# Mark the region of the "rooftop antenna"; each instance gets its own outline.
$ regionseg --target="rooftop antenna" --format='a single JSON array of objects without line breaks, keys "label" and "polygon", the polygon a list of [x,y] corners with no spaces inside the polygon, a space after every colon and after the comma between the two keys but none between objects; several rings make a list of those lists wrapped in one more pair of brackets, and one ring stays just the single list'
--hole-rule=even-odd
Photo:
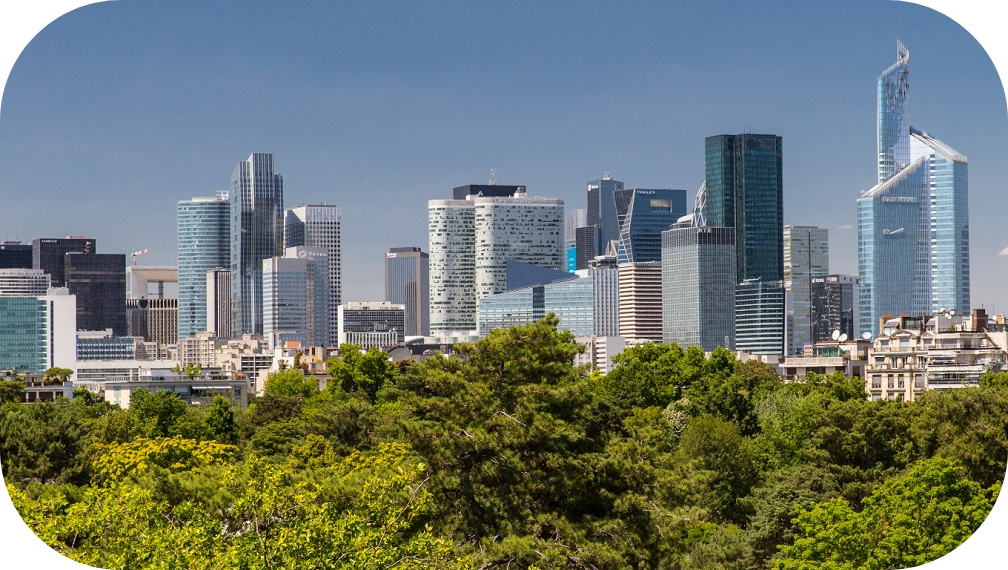
[{"label": "rooftop antenna", "polygon": [[494,169],[490,169],[490,178],[488,182],[489,185],[496,185],[496,173]]}]

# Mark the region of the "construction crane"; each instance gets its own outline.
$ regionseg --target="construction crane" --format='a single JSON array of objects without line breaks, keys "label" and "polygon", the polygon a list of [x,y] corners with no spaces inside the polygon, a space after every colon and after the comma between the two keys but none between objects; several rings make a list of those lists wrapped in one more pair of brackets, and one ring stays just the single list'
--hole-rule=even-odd
[{"label": "construction crane", "polygon": [[132,252],[130,256],[134,259],[132,264],[134,268],[137,266],[137,258],[142,255],[149,252],[151,248],[146,248],[139,251]]}]

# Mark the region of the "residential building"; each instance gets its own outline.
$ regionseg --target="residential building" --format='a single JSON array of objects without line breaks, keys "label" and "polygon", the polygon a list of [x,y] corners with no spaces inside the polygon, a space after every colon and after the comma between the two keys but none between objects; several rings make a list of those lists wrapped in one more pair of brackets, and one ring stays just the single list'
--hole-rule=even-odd
[{"label": "residential building", "polygon": [[801,354],[805,345],[814,344],[812,307],[814,300],[812,293],[812,280],[827,275],[829,271],[828,229],[811,226],[798,226],[786,225],[783,230],[784,285],[790,297],[789,315],[792,319],[789,328],[790,333],[786,354]]},{"label": "residential building", "polygon": [[219,267],[206,272],[206,331],[218,338],[230,339],[232,335],[231,296],[230,284],[231,280],[231,274],[230,269]]},{"label": "residential building", "polygon": [[214,197],[197,197],[177,202],[178,286],[178,310],[179,314],[178,335],[181,340],[198,333],[208,330],[206,272],[222,267],[230,267],[231,260],[230,231],[230,204],[227,192],[220,192]]},{"label": "residential building", "polygon": [[322,204],[320,205],[303,205],[287,210],[284,228],[284,240],[286,248],[301,246],[320,248],[325,252],[328,263],[328,309],[329,321],[328,326],[329,338],[318,340],[320,344],[335,346],[337,342],[337,307],[341,304],[342,294],[341,233],[341,209],[336,206]]},{"label": "residential building", "polygon": [[968,161],[965,156],[928,134],[911,126],[909,119],[909,52],[902,43],[897,42],[897,60],[879,76],[877,96],[878,146],[878,184],[858,196],[859,332],[871,332],[884,314],[929,314],[949,309],[968,313],[970,306],[968,197]]},{"label": "residential building", "polygon": [[179,356],[179,365],[184,368],[189,365],[204,367],[213,367],[217,366],[216,350],[218,342],[217,337],[209,332],[199,332],[192,336],[180,341],[178,346]]},{"label": "residential building", "polygon": [[[230,207],[230,252],[233,334],[264,334],[263,273],[264,261],[283,256],[284,228],[283,177],[275,173],[273,155],[268,153],[254,153],[238,163],[231,176]],[[199,275],[205,277],[206,271],[224,264],[216,262],[203,268]],[[199,308],[200,315],[205,314],[205,305]]]},{"label": "residential building", "polygon": [[868,360],[868,354],[871,343],[862,339],[842,340],[824,340],[805,347],[806,351],[801,355],[789,355],[777,366],[781,376],[785,381],[803,381],[812,373],[823,375],[829,375],[839,372],[849,378],[864,379]]},{"label": "residential building", "polygon": [[585,350],[574,357],[574,364],[577,366],[586,365],[590,371],[597,371],[603,375],[613,369],[612,357],[622,353],[626,347],[626,341],[620,336],[583,336],[575,338],[576,342],[585,345]]},{"label": "residential building", "polygon": [[405,306],[405,336],[426,336],[430,335],[429,316],[429,255],[417,247],[395,247],[385,254],[385,301]]},{"label": "residential building", "polygon": [[709,353],[719,346],[733,351],[735,344],[735,327],[736,255],[735,232],[734,228],[706,227],[683,227],[662,231],[661,291],[662,341],[674,342],[684,347],[698,346]]}]

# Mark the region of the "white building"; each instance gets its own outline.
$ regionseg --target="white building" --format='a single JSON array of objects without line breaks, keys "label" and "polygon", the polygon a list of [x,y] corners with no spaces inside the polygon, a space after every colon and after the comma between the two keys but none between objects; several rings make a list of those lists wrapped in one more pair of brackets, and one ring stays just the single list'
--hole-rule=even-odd
[{"label": "white building", "polygon": [[328,265],[327,252],[324,248],[299,246],[287,248],[283,257],[273,257],[262,262],[263,288],[263,335],[271,347],[281,346],[287,341],[295,340],[309,346],[328,344],[330,336]]},{"label": "white building", "polygon": [[430,330],[433,337],[445,337],[477,330],[477,299],[506,291],[506,260],[514,260],[559,270],[565,267],[563,251],[564,205],[563,200],[537,197],[527,197],[522,191],[510,196],[483,197],[470,195],[463,199],[429,201]]}]

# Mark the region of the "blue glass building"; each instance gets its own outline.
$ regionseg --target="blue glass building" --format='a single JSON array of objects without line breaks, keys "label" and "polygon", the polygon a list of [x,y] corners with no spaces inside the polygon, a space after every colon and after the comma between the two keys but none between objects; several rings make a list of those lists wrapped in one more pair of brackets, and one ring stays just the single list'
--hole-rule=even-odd
[{"label": "blue glass building", "polygon": [[970,311],[968,195],[967,158],[939,140],[910,126],[908,112],[908,50],[897,41],[897,61],[879,76],[877,93],[878,149],[878,184],[858,196],[859,332],[876,334],[882,316],[933,314],[943,309],[966,314]]},{"label": "blue glass building", "polygon": [[232,173],[230,199],[231,234],[230,247],[231,287],[234,323],[233,334],[263,334],[262,268],[264,260],[283,255],[284,216],[282,177],[274,172],[273,155],[268,153],[252,153],[247,160],[239,162]]},{"label": "blue glass building", "polygon": [[179,271],[178,280],[178,339],[183,340],[207,329],[207,273],[212,270],[230,266],[230,208],[227,192],[222,192],[216,197],[200,197],[179,201],[177,205],[177,235]]},{"label": "blue glass building", "polygon": [[657,261],[661,261],[661,233],[671,227],[682,216],[686,214],[686,190],[676,189],[628,189],[616,192],[615,197],[618,225],[620,229],[617,254],[619,263]]},{"label": "blue glass building", "polygon": [[559,317],[559,328],[569,330],[577,336],[589,336],[594,334],[594,296],[593,281],[591,276],[519,289],[478,299],[478,330],[480,335],[485,335],[492,330],[531,323],[541,319],[551,312]]},{"label": "blue glass building", "polygon": [[[610,241],[618,240],[620,231],[617,214],[615,195],[624,189],[623,182],[612,179],[609,173],[605,172],[601,179],[588,182],[587,187],[588,206],[587,211],[587,227],[598,227],[598,233],[595,237],[596,241],[593,250],[587,242],[582,249],[582,241],[578,239],[578,259],[589,260],[604,253]],[[578,269],[583,267],[579,264]]]}]

